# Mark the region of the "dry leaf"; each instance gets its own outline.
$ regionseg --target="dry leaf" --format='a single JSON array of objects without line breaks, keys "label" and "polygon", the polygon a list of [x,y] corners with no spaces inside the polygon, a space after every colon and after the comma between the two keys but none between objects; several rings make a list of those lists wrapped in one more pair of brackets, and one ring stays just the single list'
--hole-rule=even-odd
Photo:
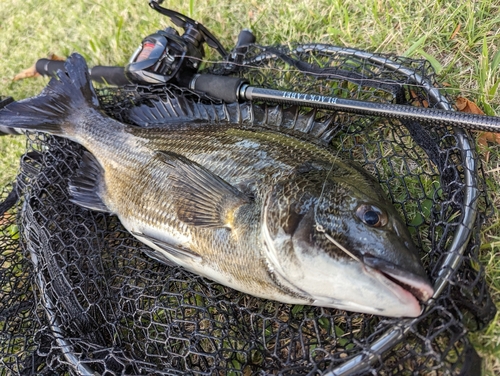
[{"label": "dry leaf", "polygon": [[[500,144],[500,134],[492,132],[482,132],[477,138],[477,143],[484,154],[485,161],[488,162],[489,160],[489,151],[487,151],[487,146],[489,142]],[[459,111],[471,113],[476,114],[484,114],[484,112],[473,102],[463,97],[458,97],[456,101],[456,105]]]},{"label": "dry leaf", "polygon": [[473,102],[463,97],[458,97],[456,101],[456,105],[459,111],[464,112],[466,112],[476,114],[484,114],[484,112]]},{"label": "dry leaf", "polygon": [[11,213],[4,213],[2,217],[0,217],[0,226],[3,226],[7,224],[9,220],[12,215]]},{"label": "dry leaf", "polygon": [[488,150],[487,149],[488,142],[500,144],[500,133],[486,132],[482,132],[477,138],[477,143],[479,146],[480,151],[484,154],[484,161],[489,162],[490,151]]},{"label": "dry leaf", "polygon": [[482,146],[486,146],[488,141],[489,142],[496,143],[500,144],[500,133],[487,132],[483,132],[477,139],[478,143]]},{"label": "dry leaf", "polygon": [[50,60],[61,61],[65,61],[66,59],[66,57],[64,57],[54,54],[49,54],[48,59]]},{"label": "dry leaf", "polygon": [[456,27],[451,36],[450,35],[450,40],[453,40],[459,32],[461,28],[461,24],[459,22]]},{"label": "dry leaf", "polygon": [[[16,75],[13,79],[13,81],[17,81],[23,79],[33,77],[37,77],[41,75],[36,71],[36,62],[34,65],[29,68],[25,69]],[[64,58],[54,54],[50,54],[48,58],[50,60],[62,61],[67,60]]]},{"label": "dry leaf", "polygon": [[13,79],[13,81],[17,81],[23,79],[31,77],[36,77],[41,76],[36,70],[36,64],[35,64],[29,68],[25,69],[16,75]]},{"label": "dry leaf", "polygon": [[422,100],[419,98],[417,93],[412,90],[410,90],[410,95],[413,100],[415,100],[414,105],[417,106],[422,106],[428,108],[429,106],[429,104],[427,100]]}]

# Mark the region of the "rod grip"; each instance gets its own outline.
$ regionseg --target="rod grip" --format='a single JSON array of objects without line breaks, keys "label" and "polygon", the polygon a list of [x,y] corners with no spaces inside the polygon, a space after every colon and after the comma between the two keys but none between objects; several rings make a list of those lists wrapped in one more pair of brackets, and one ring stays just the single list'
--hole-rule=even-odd
[{"label": "rod grip", "polygon": [[[111,85],[121,86],[130,84],[130,81],[125,77],[124,67],[114,66],[95,66],[89,70],[91,79],[96,82],[101,83],[107,83]],[[47,59],[40,59],[35,63],[36,71],[41,74],[47,76],[54,76],[58,70],[65,71],[64,65],[66,61],[58,61]]]},{"label": "rod grip", "polygon": [[189,86],[192,89],[197,91],[206,93],[208,95],[222,100],[227,103],[238,102],[239,100],[239,90],[242,84],[247,82],[244,78],[205,74],[201,74],[194,77]]},{"label": "rod grip", "polygon": [[93,81],[100,83],[107,83],[111,85],[122,86],[130,84],[130,82],[125,75],[124,67],[116,66],[95,66],[90,69],[90,76]]},{"label": "rod grip", "polygon": [[63,70],[64,72],[64,66],[65,62],[63,61],[54,60],[46,59],[39,59],[36,63],[35,68],[36,66],[36,71],[40,74],[46,76],[55,76],[55,73],[59,70]]}]

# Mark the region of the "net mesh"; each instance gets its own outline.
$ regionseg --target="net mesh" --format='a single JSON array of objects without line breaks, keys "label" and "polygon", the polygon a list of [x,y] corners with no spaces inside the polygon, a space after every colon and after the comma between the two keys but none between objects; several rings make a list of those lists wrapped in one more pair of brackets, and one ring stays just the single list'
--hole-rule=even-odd
[{"label": "net mesh", "polygon": [[[175,267],[164,265],[146,256],[146,246],[136,241],[113,216],[84,209],[69,202],[67,186],[82,157],[83,147],[63,139],[39,134],[28,134],[28,146],[16,181],[3,189],[4,203],[0,220],[0,375],[102,374],[109,375],[167,374],[228,375],[280,374],[284,375],[347,374],[413,375],[418,374],[469,374],[478,368],[479,360],[466,335],[490,322],[495,312],[478,258],[479,228],[488,207],[480,169],[469,136],[458,129],[421,127],[417,122],[382,119],[373,117],[305,108],[300,111],[317,121],[333,117],[336,127],[331,141],[344,157],[357,160],[378,179],[409,227],[429,276],[440,292],[418,319],[394,319],[318,307],[293,306],[248,296]],[[240,75],[256,86],[374,101],[447,108],[447,99],[432,92],[437,83],[428,61],[381,55],[323,45],[301,45],[270,47],[254,46],[241,57],[241,64],[213,64],[205,69],[210,73]],[[193,104],[224,106],[216,100],[174,86],[152,87],[133,86],[114,89],[106,88],[98,90],[102,110],[119,121],[130,122],[129,111],[136,105],[160,98],[181,98]],[[284,110],[265,103],[254,103],[279,123]]]}]

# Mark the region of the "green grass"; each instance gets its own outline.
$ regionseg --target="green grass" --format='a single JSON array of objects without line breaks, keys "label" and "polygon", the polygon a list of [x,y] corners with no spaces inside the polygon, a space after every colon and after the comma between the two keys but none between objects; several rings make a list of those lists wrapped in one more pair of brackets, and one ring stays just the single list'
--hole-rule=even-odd
[{"label": "green grass", "polygon": [[[200,2],[171,0],[167,6],[198,20],[210,29],[228,47],[233,45],[239,30],[245,27],[252,27],[260,44],[285,43],[292,41],[322,42],[402,55],[427,58],[439,73],[438,80],[454,95],[463,95],[476,102],[489,114],[500,114],[500,96],[498,90],[500,79],[500,4],[499,0],[467,1],[414,0],[315,0],[305,1],[251,0],[243,3],[226,0],[212,0]],[[3,0],[0,9],[0,95],[9,95],[19,99],[37,94],[48,81],[42,78],[17,82],[10,81],[15,74],[52,52],[64,56],[76,51],[84,55],[90,65],[124,65],[143,37],[170,24],[167,19],[149,8],[146,0],[132,2],[124,0],[117,0],[105,2],[81,0],[24,1]],[[482,232],[483,247],[481,251],[494,299],[500,309],[500,215],[496,209]],[[487,360],[489,374],[500,373],[500,316],[482,333],[472,336],[476,347]],[[0,137],[0,187],[13,178],[24,141],[22,137]],[[487,182],[495,209],[500,203],[500,178],[499,145],[490,147],[490,160],[485,165]]]}]

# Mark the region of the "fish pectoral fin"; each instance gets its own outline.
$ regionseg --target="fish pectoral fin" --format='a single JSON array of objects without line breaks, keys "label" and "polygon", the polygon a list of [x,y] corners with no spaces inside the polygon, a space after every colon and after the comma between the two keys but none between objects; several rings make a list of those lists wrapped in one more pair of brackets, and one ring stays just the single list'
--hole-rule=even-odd
[{"label": "fish pectoral fin", "polygon": [[[159,239],[155,237],[141,232],[131,231],[131,234],[141,241],[147,244],[151,243],[155,246],[161,249],[162,252],[171,256],[176,259],[188,259],[192,261],[198,262],[202,262],[202,257],[197,253],[185,247],[174,245]],[[158,256],[151,256],[154,258],[165,263],[170,264],[175,263],[172,259],[167,256],[162,257]],[[149,252],[148,255],[152,255]]]},{"label": "fish pectoral fin", "polygon": [[187,224],[200,227],[211,228],[225,227],[231,229],[234,223],[234,212],[240,207],[253,202],[250,198],[239,190],[231,185],[221,178],[197,163],[177,154],[158,150],[157,155],[172,168],[173,172],[170,177],[174,182],[174,201],[177,207],[177,218]]},{"label": "fish pectoral fin", "polygon": [[100,195],[104,188],[104,184],[103,180],[104,172],[98,161],[95,158],[90,152],[84,152],[80,165],[76,173],[70,180],[69,185],[70,201],[83,207],[93,210],[104,212],[111,212],[108,207],[104,204]]}]

